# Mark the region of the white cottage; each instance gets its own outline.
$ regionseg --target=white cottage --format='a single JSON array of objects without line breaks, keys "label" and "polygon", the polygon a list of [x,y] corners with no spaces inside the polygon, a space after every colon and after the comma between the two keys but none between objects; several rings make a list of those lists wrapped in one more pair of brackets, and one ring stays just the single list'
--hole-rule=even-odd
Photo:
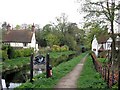
[{"label": "white cottage", "polygon": [[35,32],[35,27],[33,23],[32,28],[32,30],[25,30],[27,29],[23,30],[13,30],[11,29],[9,23],[7,27],[7,32],[6,32],[4,36],[3,34],[3,42],[4,44],[8,44],[12,47],[17,48],[34,48],[34,50],[38,50],[38,44],[36,43]]},{"label": "white cottage", "polygon": [[[97,57],[99,53],[99,52],[108,51],[110,51],[111,50],[112,38],[107,36],[101,35],[102,36],[97,39],[94,35],[94,37],[92,43],[92,50],[96,55]],[[116,49],[117,51],[120,47],[120,34],[119,33],[115,35],[116,37]]]}]

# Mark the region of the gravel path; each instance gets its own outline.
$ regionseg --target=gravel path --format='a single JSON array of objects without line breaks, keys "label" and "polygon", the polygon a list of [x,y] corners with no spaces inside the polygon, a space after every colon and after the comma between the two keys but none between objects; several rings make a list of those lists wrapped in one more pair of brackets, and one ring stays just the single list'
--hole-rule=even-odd
[{"label": "gravel path", "polygon": [[78,78],[79,78],[81,72],[85,61],[87,56],[87,54],[80,62],[80,63],[75,66],[73,70],[60,80],[56,86],[55,87],[56,89],[63,88],[77,88],[77,87],[76,83]]}]

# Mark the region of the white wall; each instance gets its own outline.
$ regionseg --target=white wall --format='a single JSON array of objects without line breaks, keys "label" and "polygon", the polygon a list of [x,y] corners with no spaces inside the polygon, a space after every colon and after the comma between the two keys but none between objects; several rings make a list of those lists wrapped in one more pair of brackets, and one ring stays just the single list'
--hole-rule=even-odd
[{"label": "white wall", "polygon": [[34,50],[36,49],[36,41],[35,34],[34,32],[32,37],[30,46],[35,49]]},{"label": "white wall", "polygon": [[12,47],[23,47],[23,43],[17,43],[11,42],[10,45]]},{"label": "white wall", "polygon": [[106,43],[106,50],[111,50],[111,48],[112,38],[109,38]]},{"label": "white wall", "polygon": [[94,38],[92,42],[92,50],[96,55],[97,57],[98,55],[98,43],[96,37],[94,35]]}]

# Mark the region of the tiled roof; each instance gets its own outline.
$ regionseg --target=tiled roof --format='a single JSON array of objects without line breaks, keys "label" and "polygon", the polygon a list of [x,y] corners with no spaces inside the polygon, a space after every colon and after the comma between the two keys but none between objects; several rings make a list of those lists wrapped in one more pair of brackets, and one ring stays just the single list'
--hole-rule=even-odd
[{"label": "tiled roof", "polygon": [[98,38],[98,42],[99,44],[106,43],[109,38],[109,36],[106,36],[102,35]]},{"label": "tiled roof", "polygon": [[10,30],[6,32],[4,36],[3,34],[3,42],[16,42],[23,43],[27,42],[27,43],[31,42],[32,37],[33,33],[32,31],[28,30]]}]

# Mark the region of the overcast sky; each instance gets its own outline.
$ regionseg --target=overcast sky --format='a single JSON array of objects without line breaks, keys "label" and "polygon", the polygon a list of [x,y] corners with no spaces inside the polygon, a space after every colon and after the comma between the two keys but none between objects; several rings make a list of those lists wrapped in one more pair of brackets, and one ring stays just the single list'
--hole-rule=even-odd
[{"label": "overcast sky", "polygon": [[49,23],[49,22],[53,22],[55,21],[55,17],[59,17],[61,14],[62,13],[66,13],[64,14],[68,15],[68,21],[72,22],[76,22],[78,25],[80,21],[81,23],[82,21],[83,14],[82,16],[77,10],[80,6],[80,4],[75,2],[78,0],[0,0],[0,22],[4,22],[5,21],[9,23],[14,26],[17,24],[24,24],[22,23],[30,24],[34,23],[36,24],[40,24],[41,26],[41,27]]}]

